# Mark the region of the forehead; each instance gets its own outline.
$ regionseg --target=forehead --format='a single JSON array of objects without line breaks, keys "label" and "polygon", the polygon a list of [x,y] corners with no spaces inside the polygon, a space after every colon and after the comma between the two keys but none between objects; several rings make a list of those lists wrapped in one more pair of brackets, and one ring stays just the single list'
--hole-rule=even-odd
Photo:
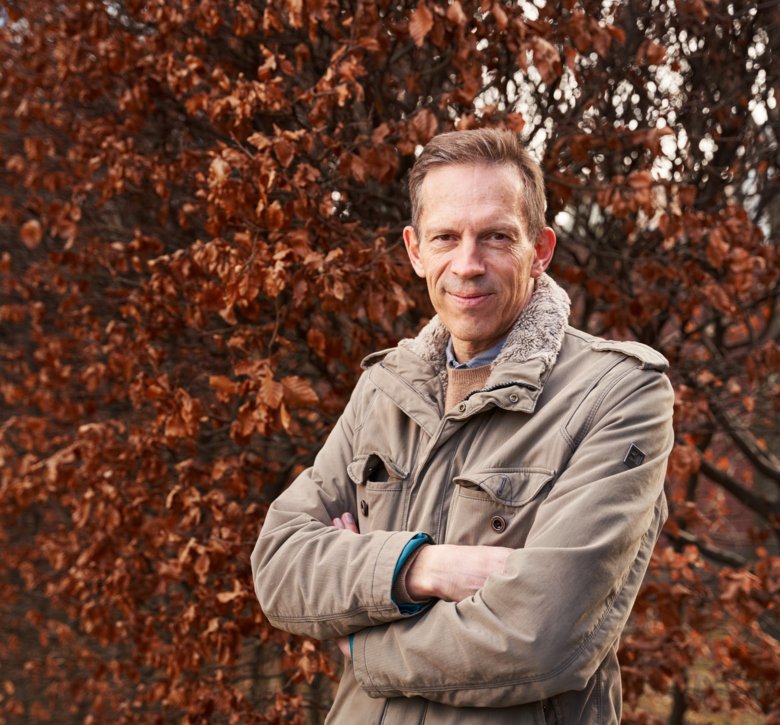
[{"label": "forehead", "polygon": [[469,219],[508,217],[518,220],[522,219],[522,183],[519,171],[513,164],[455,164],[436,167],[426,175],[421,188],[421,224],[425,226],[445,220],[454,221],[461,217]]}]

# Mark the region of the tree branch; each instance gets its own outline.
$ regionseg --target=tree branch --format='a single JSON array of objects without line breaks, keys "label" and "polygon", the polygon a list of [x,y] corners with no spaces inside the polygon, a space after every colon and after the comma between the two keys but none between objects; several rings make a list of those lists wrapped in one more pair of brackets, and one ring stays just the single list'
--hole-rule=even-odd
[{"label": "tree branch", "polygon": [[717,420],[742,452],[759,471],[777,483],[780,483],[780,461],[771,452],[762,450],[748,431],[739,431],[733,424],[726,413],[714,402],[710,400],[710,408]]},{"label": "tree branch", "polygon": [[772,501],[744,487],[728,474],[714,466],[702,457],[700,461],[700,471],[708,478],[722,487],[744,505],[774,526],[772,519],[780,515],[780,501]]},{"label": "tree branch", "polygon": [[690,532],[681,529],[678,534],[673,534],[667,531],[663,532],[672,542],[682,544],[693,544],[702,554],[716,562],[739,568],[743,568],[747,566],[748,562],[745,558],[739,555],[708,543],[703,542]]}]

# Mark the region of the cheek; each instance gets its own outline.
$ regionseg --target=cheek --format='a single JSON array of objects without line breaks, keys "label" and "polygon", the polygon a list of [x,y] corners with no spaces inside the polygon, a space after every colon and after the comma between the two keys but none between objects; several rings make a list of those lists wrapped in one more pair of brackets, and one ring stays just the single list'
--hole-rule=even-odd
[{"label": "cheek", "polygon": [[510,259],[506,260],[505,272],[503,276],[504,281],[507,288],[512,290],[512,294],[518,296],[523,296],[526,289],[530,283],[531,273],[531,262],[526,255],[522,256],[518,255]]},{"label": "cheek", "polygon": [[443,278],[443,272],[446,265],[436,262],[432,260],[429,260],[425,267],[425,277],[427,281],[429,289],[432,290],[438,286]]},{"label": "cheek", "polygon": [[434,300],[436,296],[436,278],[430,273],[430,269],[426,272],[425,279],[429,297]]}]

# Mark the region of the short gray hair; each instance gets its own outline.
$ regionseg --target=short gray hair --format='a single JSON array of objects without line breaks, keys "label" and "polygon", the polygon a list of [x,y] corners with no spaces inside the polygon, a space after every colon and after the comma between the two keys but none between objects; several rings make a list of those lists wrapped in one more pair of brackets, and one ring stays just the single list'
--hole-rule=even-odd
[{"label": "short gray hair", "polygon": [[429,141],[415,162],[411,171],[408,184],[412,210],[412,224],[417,230],[422,210],[422,186],[427,173],[435,167],[462,164],[486,164],[490,165],[511,164],[517,167],[520,174],[523,192],[526,232],[532,241],[536,240],[545,225],[545,194],[543,176],[539,165],[524,147],[515,133],[507,130],[485,128],[450,132],[438,135]]}]

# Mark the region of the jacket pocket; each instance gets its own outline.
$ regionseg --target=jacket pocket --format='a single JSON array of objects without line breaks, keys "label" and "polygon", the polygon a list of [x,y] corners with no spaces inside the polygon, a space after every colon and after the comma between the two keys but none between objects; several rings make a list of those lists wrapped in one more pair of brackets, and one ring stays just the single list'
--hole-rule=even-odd
[{"label": "jacket pocket", "polygon": [[358,455],[347,467],[347,473],[356,487],[357,517],[359,530],[364,533],[376,530],[403,530],[408,489],[408,471],[398,465],[386,454],[379,452]]},{"label": "jacket pocket", "polygon": [[523,546],[534,520],[538,507],[545,497],[555,476],[555,471],[541,468],[520,468],[503,470],[494,469],[475,472],[464,472],[453,479],[456,489],[448,521],[446,543],[476,545],[493,545],[519,548]]}]

